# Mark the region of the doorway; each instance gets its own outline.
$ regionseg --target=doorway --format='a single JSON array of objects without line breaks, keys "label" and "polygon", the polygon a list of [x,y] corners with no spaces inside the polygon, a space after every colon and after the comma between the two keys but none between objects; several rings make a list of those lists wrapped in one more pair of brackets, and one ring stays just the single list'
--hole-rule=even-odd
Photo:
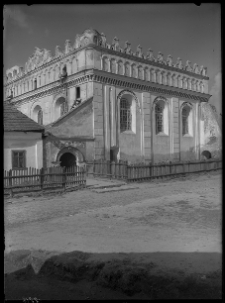
[{"label": "doorway", "polygon": [[60,158],[60,166],[62,167],[66,167],[66,168],[76,165],[76,157],[71,153],[67,152],[63,154]]}]

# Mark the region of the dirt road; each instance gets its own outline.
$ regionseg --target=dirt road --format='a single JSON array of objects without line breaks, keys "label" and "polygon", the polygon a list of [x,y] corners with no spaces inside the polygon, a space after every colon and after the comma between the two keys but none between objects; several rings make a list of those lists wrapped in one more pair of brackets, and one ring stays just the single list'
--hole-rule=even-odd
[{"label": "dirt road", "polygon": [[150,260],[164,268],[181,270],[188,274],[199,272],[200,274],[221,270],[221,211],[222,207],[221,188],[221,172],[212,172],[211,173],[195,175],[172,180],[156,181],[149,183],[139,183],[108,188],[92,188],[53,197],[47,197],[12,199],[10,203],[5,203],[5,235],[6,253],[22,250],[36,251],[40,250],[61,253],[79,251],[91,253],[98,259],[105,253],[108,258],[117,258],[122,253],[133,253],[132,257],[135,262],[146,262]]}]

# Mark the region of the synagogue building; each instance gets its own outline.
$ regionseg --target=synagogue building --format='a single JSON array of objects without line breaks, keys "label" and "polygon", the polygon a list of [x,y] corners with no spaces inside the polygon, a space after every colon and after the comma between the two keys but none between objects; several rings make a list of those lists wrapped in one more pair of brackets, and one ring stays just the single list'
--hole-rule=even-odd
[{"label": "synagogue building", "polygon": [[120,160],[127,160],[131,162],[150,162],[200,160],[207,150],[211,158],[220,156],[220,142],[221,132],[212,109],[209,105],[208,83],[207,68],[189,62],[183,63],[181,59],[174,60],[170,54],[166,57],[159,51],[156,56],[150,48],[145,54],[139,44],[134,52],[127,40],[123,48],[116,36],[111,44],[106,40],[106,36],[93,29],[86,29],[82,35],[77,35],[73,44],[67,39],[63,50],[56,46],[54,55],[49,50],[36,48],[34,54],[29,58],[24,67],[15,66],[7,70],[7,77],[5,85],[5,98],[19,110],[30,118],[45,127],[44,145],[44,166],[48,167],[59,164],[68,166],[72,164],[78,159],[82,161],[93,161],[93,159]]}]

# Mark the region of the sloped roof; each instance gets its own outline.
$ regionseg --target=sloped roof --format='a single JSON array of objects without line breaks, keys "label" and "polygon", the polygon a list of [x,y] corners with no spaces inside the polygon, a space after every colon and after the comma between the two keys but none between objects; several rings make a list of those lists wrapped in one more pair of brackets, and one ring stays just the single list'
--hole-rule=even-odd
[{"label": "sloped roof", "polygon": [[6,101],[4,101],[4,132],[14,131],[19,132],[23,131],[24,132],[42,132],[44,131],[44,127],[43,127],[28,117]]},{"label": "sloped roof", "polygon": [[73,113],[74,113],[82,108],[88,104],[93,101],[93,97],[94,96],[90,97],[75,107],[71,106],[73,107],[66,113],[60,117],[55,121],[45,126],[45,130],[47,130],[54,126],[55,126],[59,123],[64,121],[63,120],[64,118],[69,116]]}]

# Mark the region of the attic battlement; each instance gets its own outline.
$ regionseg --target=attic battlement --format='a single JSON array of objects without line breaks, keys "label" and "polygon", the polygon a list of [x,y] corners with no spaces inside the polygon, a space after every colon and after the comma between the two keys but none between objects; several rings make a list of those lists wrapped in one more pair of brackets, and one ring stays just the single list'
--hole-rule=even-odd
[{"label": "attic battlement", "polygon": [[161,51],[155,56],[151,48],[149,48],[145,54],[143,51],[141,45],[138,45],[135,52],[131,48],[131,44],[126,40],[124,47],[120,47],[119,39],[115,36],[110,45],[107,41],[104,33],[100,33],[93,29],[87,29],[80,35],[78,34],[76,35],[74,44],[72,45],[70,40],[65,40],[64,50],[61,50],[59,45],[56,46],[54,55],[52,55],[51,51],[46,49],[41,49],[36,47],[34,52],[32,56],[30,56],[24,67],[15,66],[11,68],[6,71],[7,83],[20,77],[57,58],[62,58],[67,55],[77,50],[90,44],[94,44],[97,46],[117,52],[117,53],[126,54],[132,57],[137,61],[137,58],[144,59],[148,61],[162,65],[162,68],[171,67],[178,69],[179,72],[185,71],[190,72],[207,77],[207,68],[203,66],[200,67],[195,63],[192,65],[188,59],[184,65],[181,58],[177,58],[177,62],[173,62],[173,57],[169,54],[166,59]]}]

